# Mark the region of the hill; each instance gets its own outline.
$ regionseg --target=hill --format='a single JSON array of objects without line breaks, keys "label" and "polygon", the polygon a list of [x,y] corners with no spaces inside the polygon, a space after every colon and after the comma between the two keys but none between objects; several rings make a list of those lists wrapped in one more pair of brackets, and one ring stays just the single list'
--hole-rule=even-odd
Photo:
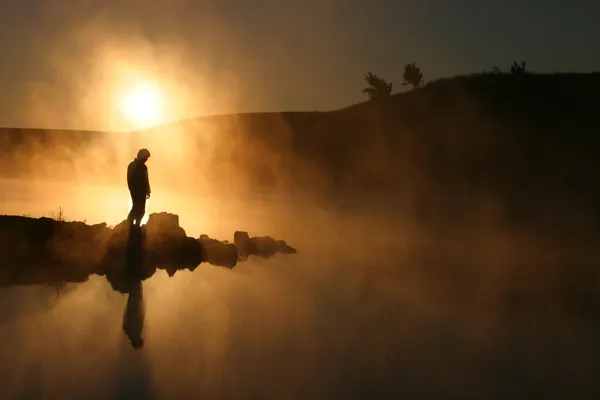
[{"label": "hill", "polygon": [[[426,219],[441,216],[463,218],[484,199],[493,199],[510,218],[537,218],[539,222],[568,211],[577,223],[596,220],[600,194],[593,183],[600,172],[598,157],[600,124],[595,108],[600,87],[600,73],[589,74],[517,75],[475,75],[439,80],[417,90],[397,94],[382,102],[366,102],[330,112],[294,112],[221,115],[183,121],[128,135],[132,149],[149,135],[167,137],[176,134],[185,141],[187,152],[199,151],[201,156],[189,158],[197,170],[210,171],[215,186],[224,183],[224,176],[235,176],[240,188],[256,192],[281,190],[290,193],[315,192],[340,204],[351,199],[381,198],[395,205],[411,207]],[[3,160],[3,174],[25,173],[33,168],[23,159],[33,152],[43,160],[76,160],[78,155],[97,150],[95,143],[112,134],[19,130],[0,131],[4,153],[14,155]],[[94,156],[94,167],[98,173],[115,165],[115,158]],[[116,154],[124,148],[104,139],[102,154]],[[63,149],[57,153],[50,150],[55,145]],[[210,145],[210,153],[200,153]]]},{"label": "hill", "polygon": [[366,102],[335,111],[320,113],[271,113],[219,116],[186,121],[158,128],[156,132],[174,129],[199,138],[208,131],[221,135],[221,152],[211,160],[211,165],[218,170],[235,163],[237,173],[260,187],[284,187],[288,192],[316,191],[337,199],[337,204],[376,198],[385,200],[392,208],[409,209],[423,220],[450,219],[466,223],[473,213],[488,212],[490,208],[512,223],[536,224],[545,230],[563,231],[569,229],[596,228],[600,195],[593,182],[600,173],[600,164],[598,160],[600,123],[595,111],[596,98],[600,88],[600,73],[589,74],[515,75],[475,75],[439,80],[421,89],[394,95],[382,102]]}]

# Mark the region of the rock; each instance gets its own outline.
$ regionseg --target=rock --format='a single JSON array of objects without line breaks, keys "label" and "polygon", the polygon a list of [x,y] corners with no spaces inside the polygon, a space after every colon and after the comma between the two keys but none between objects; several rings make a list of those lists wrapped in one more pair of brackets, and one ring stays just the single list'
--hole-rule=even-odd
[{"label": "rock", "polygon": [[179,216],[165,212],[150,215],[146,226],[130,229],[128,221],[123,221],[111,229],[105,223],[90,225],[80,222],[55,221],[49,218],[33,218],[13,216],[0,216],[0,273],[3,283],[39,284],[45,282],[83,282],[92,274],[105,275],[115,290],[128,294],[131,281],[142,281],[153,275],[157,269],[164,269],[171,277],[180,269],[194,270],[203,262],[231,269],[250,255],[269,257],[278,252],[292,255],[296,250],[284,243],[267,236],[250,238],[247,232],[235,231],[233,243],[218,240],[202,234],[197,240],[187,236],[185,230],[179,226]]},{"label": "rock", "polygon": [[232,244],[213,239],[206,235],[201,235],[198,241],[202,246],[204,259],[211,264],[226,267],[231,269],[237,265],[238,259],[238,252],[236,246]]},{"label": "rock", "polygon": [[283,240],[276,240],[269,236],[253,237],[251,238],[247,232],[239,231],[234,232],[234,243],[238,250],[241,259],[244,260],[251,255],[267,258],[273,257],[272,256],[277,253],[288,254],[296,254],[296,249],[290,246]]},{"label": "rock", "polygon": [[63,289],[70,282],[85,282],[91,274],[104,275],[114,290],[129,295],[121,327],[135,349],[143,348],[144,307],[142,282],[150,277],[159,269],[165,269],[170,277],[179,270],[186,269],[193,271],[203,262],[232,269],[240,260],[240,253],[244,258],[249,255],[270,256],[277,252],[289,252],[291,248],[282,241],[276,241],[269,236],[250,238],[247,232],[234,232],[234,244],[214,239],[202,234],[198,239],[187,236],[184,229],[179,226],[179,216],[167,213],[150,214],[147,225],[141,227],[131,226],[126,220],[111,229],[105,224],[87,225],[82,222],[66,222],[43,218],[36,219],[23,217],[0,216],[0,285],[19,284],[39,284]]}]

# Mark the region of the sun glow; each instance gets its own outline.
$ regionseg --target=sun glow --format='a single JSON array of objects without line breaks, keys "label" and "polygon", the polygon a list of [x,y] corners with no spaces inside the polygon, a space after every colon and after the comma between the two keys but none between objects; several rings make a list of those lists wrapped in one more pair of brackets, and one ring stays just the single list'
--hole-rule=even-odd
[{"label": "sun glow", "polygon": [[121,93],[119,102],[120,110],[124,117],[137,129],[143,129],[163,122],[164,104],[164,96],[158,85],[151,82],[137,83]]}]

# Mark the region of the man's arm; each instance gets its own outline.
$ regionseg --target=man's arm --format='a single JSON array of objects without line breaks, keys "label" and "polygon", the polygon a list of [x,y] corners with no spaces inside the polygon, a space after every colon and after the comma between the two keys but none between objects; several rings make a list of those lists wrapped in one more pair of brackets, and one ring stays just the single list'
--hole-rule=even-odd
[{"label": "man's arm", "polygon": [[151,193],[151,189],[149,181],[148,169],[146,167],[145,172],[145,176],[146,192],[146,196],[149,197]]},{"label": "man's arm", "polygon": [[131,162],[128,166],[127,171],[127,184],[130,191],[132,188],[132,172],[133,170]]}]

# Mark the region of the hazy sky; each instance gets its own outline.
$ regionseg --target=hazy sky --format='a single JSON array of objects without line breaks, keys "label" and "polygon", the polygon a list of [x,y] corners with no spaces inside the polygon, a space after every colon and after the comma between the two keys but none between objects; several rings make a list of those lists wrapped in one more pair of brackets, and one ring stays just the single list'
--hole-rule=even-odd
[{"label": "hazy sky", "polygon": [[164,97],[170,108],[165,118],[171,119],[223,112],[289,110],[325,110],[342,107],[366,99],[361,92],[364,73],[372,71],[392,81],[399,90],[403,65],[414,60],[422,68],[426,79],[480,71],[496,65],[507,69],[513,59],[526,60],[532,71],[600,71],[600,25],[596,24],[600,11],[600,2],[592,0],[520,0],[487,2],[474,0],[308,0],[302,1],[268,0],[243,1],[213,0],[1,0],[0,5],[0,125],[58,127],[96,129],[125,128],[115,109],[115,99],[137,75],[167,85],[169,94]]}]

